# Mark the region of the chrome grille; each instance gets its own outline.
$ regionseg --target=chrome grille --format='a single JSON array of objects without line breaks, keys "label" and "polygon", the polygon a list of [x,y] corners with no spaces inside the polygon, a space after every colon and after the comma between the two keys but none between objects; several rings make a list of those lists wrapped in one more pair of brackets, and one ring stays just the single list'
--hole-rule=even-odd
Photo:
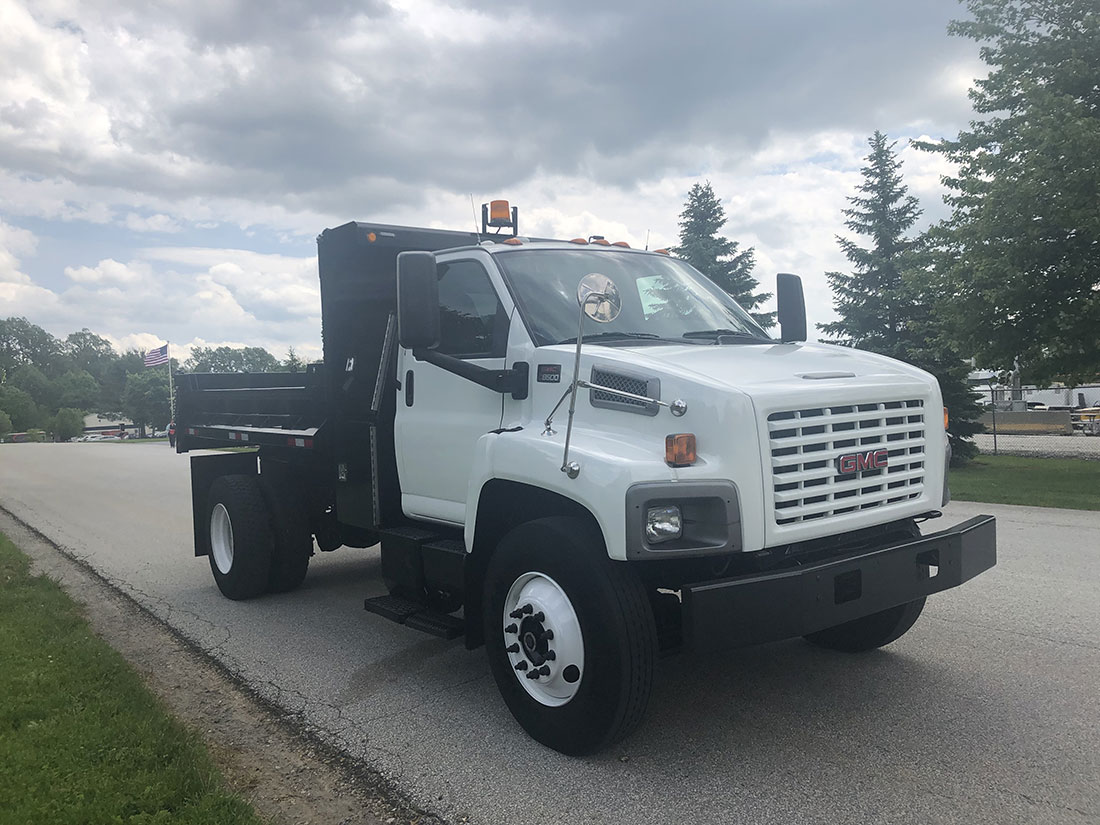
[{"label": "chrome grille", "polygon": [[[899,400],[776,412],[768,415],[768,430],[773,476],[776,524],[791,524],[874,508],[887,507],[918,497],[922,493],[925,469],[925,425],[923,400]],[[840,456],[884,449],[888,451],[887,467],[866,469],[841,475],[836,465]]]}]

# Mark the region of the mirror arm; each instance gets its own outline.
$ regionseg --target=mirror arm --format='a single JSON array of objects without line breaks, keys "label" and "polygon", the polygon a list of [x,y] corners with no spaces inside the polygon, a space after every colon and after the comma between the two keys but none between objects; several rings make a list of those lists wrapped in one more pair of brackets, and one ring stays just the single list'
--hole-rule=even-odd
[{"label": "mirror arm", "polygon": [[528,398],[529,384],[529,365],[525,362],[516,362],[511,369],[496,370],[488,369],[461,359],[429,349],[415,349],[412,353],[416,359],[430,363],[442,369],[493,391],[501,393],[510,393],[513,399],[522,400]]}]

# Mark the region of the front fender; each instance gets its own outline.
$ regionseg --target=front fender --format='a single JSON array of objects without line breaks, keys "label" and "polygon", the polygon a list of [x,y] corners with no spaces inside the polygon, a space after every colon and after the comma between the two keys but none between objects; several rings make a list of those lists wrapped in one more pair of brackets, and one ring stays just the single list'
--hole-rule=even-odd
[{"label": "front fender", "polygon": [[609,557],[620,560],[626,560],[626,490],[637,481],[674,480],[675,472],[649,450],[640,449],[638,445],[601,432],[597,434],[574,427],[569,459],[581,465],[579,477],[572,479],[561,470],[563,454],[563,434],[546,438],[534,430],[488,433],[478,440],[467,494],[465,528],[466,548],[474,548],[477,515],[480,497],[487,481],[498,479],[518,482],[549,491],[574,501],[591,513],[602,533]]}]

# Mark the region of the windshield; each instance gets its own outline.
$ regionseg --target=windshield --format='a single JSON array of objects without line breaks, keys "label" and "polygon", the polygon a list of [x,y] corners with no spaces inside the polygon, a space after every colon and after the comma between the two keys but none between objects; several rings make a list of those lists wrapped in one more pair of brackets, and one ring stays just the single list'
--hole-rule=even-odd
[{"label": "windshield", "polygon": [[661,255],[646,255],[596,250],[530,249],[495,255],[495,259],[504,272],[519,307],[538,346],[576,341],[578,325],[577,287],[583,276],[599,272],[614,282],[623,303],[619,317],[607,324],[585,320],[584,335],[610,341],[620,334],[624,340],[656,339],[698,343],[709,335],[715,341],[720,333],[743,342],[771,342],[770,338],[736,302],[696,270],[682,261]]}]

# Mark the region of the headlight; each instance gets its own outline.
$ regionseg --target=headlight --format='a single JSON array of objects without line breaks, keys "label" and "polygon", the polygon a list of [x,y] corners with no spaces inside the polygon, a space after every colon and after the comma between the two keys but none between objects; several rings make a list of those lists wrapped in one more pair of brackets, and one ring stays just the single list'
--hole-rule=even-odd
[{"label": "headlight", "polygon": [[682,517],[680,508],[676,506],[659,506],[648,508],[646,515],[646,525],[645,530],[647,541],[652,544],[682,537]]}]

